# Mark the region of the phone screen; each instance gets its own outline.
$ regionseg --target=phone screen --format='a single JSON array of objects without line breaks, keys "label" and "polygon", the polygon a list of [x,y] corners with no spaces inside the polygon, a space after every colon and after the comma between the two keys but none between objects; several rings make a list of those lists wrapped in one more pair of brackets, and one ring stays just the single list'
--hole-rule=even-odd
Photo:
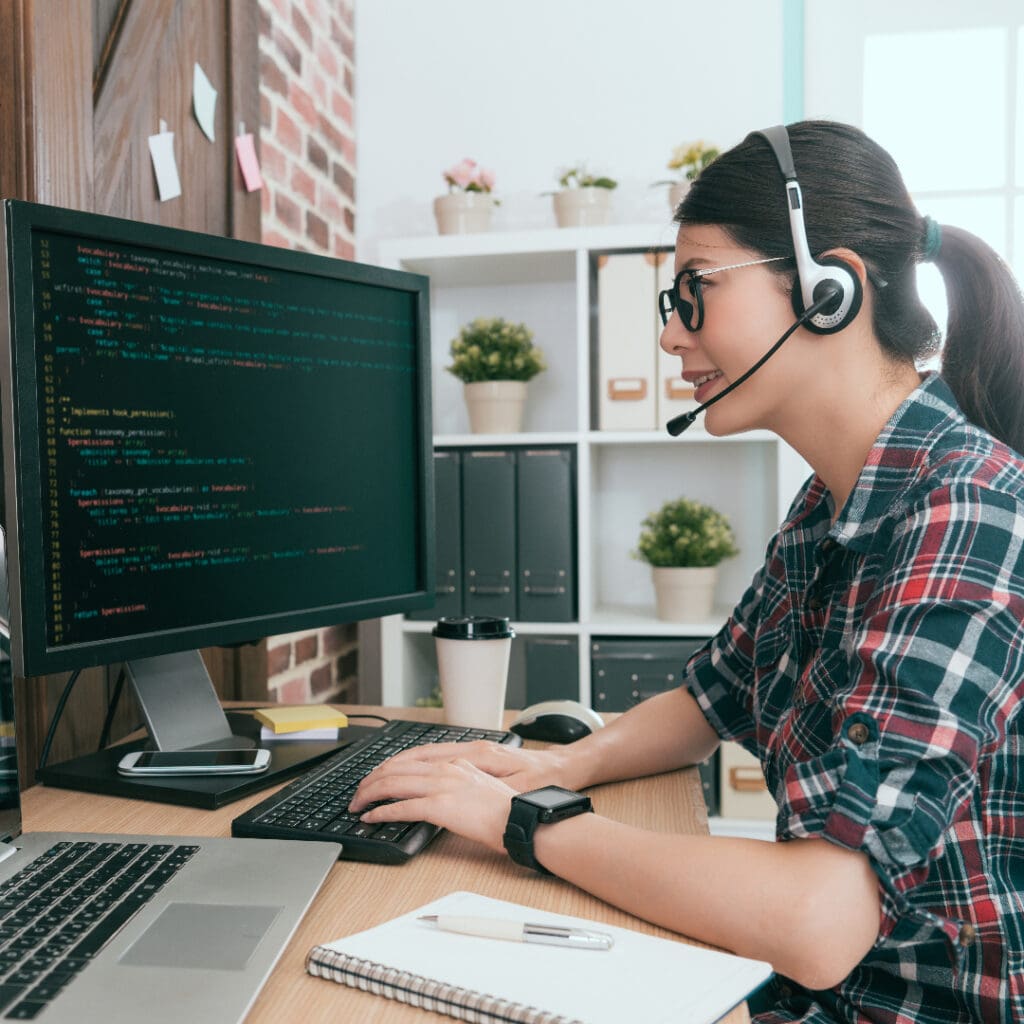
[{"label": "phone screen", "polygon": [[219,767],[232,767],[251,766],[256,764],[257,750],[224,750],[177,751],[151,751],[141,753],[136,763],[136,768],[181,768],[210,766]]}]

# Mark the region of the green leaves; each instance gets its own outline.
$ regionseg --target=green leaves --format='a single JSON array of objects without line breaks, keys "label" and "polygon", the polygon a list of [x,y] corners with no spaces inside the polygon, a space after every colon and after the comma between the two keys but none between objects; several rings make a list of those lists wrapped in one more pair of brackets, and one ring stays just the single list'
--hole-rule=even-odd
[{"label": "green leaves", "polygon": [[638,546],[634,556],[656,567],[711,567],[738,553],[733,532],[727,518],[709,506],[686,498],[666,502],[660,509],[643,520]]},{"label": "green leaves", "polygon": [[533,344],[533,333],[523,324],[512,324],[501,318],[478,318],[462,327],[458,336],[452,340],[450,350],[453,362],[446,370],[465,383],[496,380],[528,381],[546,368],[541,350]]}]

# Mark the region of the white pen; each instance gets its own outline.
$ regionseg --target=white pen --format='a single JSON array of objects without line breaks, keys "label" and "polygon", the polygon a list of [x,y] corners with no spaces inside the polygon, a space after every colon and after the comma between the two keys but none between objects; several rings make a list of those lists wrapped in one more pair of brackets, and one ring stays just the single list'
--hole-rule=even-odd
[{"label": "white pen", "polygon": [[613,937],[607,933],[559,925],[550,925],[490,918],[447,915],[420,916],[418,920],[432,923],[442,930],[480,937],[522,942],[539,943],[583,949],[608,950],[613,946]]}]

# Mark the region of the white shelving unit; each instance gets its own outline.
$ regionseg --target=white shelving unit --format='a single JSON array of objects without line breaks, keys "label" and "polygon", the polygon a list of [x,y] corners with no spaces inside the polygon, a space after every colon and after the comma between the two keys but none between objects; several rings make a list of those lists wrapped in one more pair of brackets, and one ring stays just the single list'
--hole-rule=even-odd
[{"label": "white shelving unit", "polygon": [[[760,431],[722,440],[701,432],[699,423],[677,439],[660,432],[603,432],[597,429],[591,406],[593,363],[591,337],[591,253],[672,248],[674,237],[669,225],[618,226],[428,237],[386,241],[379,246],[381,264],[429,275],[431,280],[432,396],[436,446],[470,448],[550,444],[576,447],[578,621],[570,623],[514,623],[519,635],[575,636],[579,642],[579,700],[591,703],[590,646],[592,637],[700,637],[716,632],[763,559],[765,547],[808,469],[802,459],[772,434]],[[653,591],[648,566],[632,558],[643,517],[667,500],[683,495],[711,503],[730,518],[742,553],[722,566],[716,612],[709,620],[668,624],[655,618]],[[459,381],[446,372],[450,342],[463,324],[477,316],[499,316],[531,326],[549,368],[530,383],[524,433],[512,435],[471,435]],[[429,623],[392,616],[379,620],[380,697],[385,705],[407,706],[428,693],[436,674]]]}]

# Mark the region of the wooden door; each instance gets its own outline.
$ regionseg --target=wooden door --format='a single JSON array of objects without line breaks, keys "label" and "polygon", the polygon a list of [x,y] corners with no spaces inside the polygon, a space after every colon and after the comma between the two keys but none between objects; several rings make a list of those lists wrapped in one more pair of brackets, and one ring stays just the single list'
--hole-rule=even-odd
[{"label": "wooden door", "polygon": [[[234,138],[242,122],[254,134],[259,131],[258,4],[253,0],[5,0],[0,7],[0,195],[250,240],[260,240],[260,193],[246,193],[234,157]],[[49,760],[58,761],[96,748],[117,668],[83,672],[57,733]],[[66,677],[16,681],[21,785],[30,784],[46,726]],[[251,648],[203,652],[221,696],[251,698],[265,696],[265,656]],[[176,199],[160,203],[149,155],[148,136],[157,132],[162,118],[175,134],[175,153],[183,194]],[[204,136],[192,113],[193,63],[198,62],[218,92],[214,143]],[[120,711],[115,737],[137,724],[130,702]]]}]

